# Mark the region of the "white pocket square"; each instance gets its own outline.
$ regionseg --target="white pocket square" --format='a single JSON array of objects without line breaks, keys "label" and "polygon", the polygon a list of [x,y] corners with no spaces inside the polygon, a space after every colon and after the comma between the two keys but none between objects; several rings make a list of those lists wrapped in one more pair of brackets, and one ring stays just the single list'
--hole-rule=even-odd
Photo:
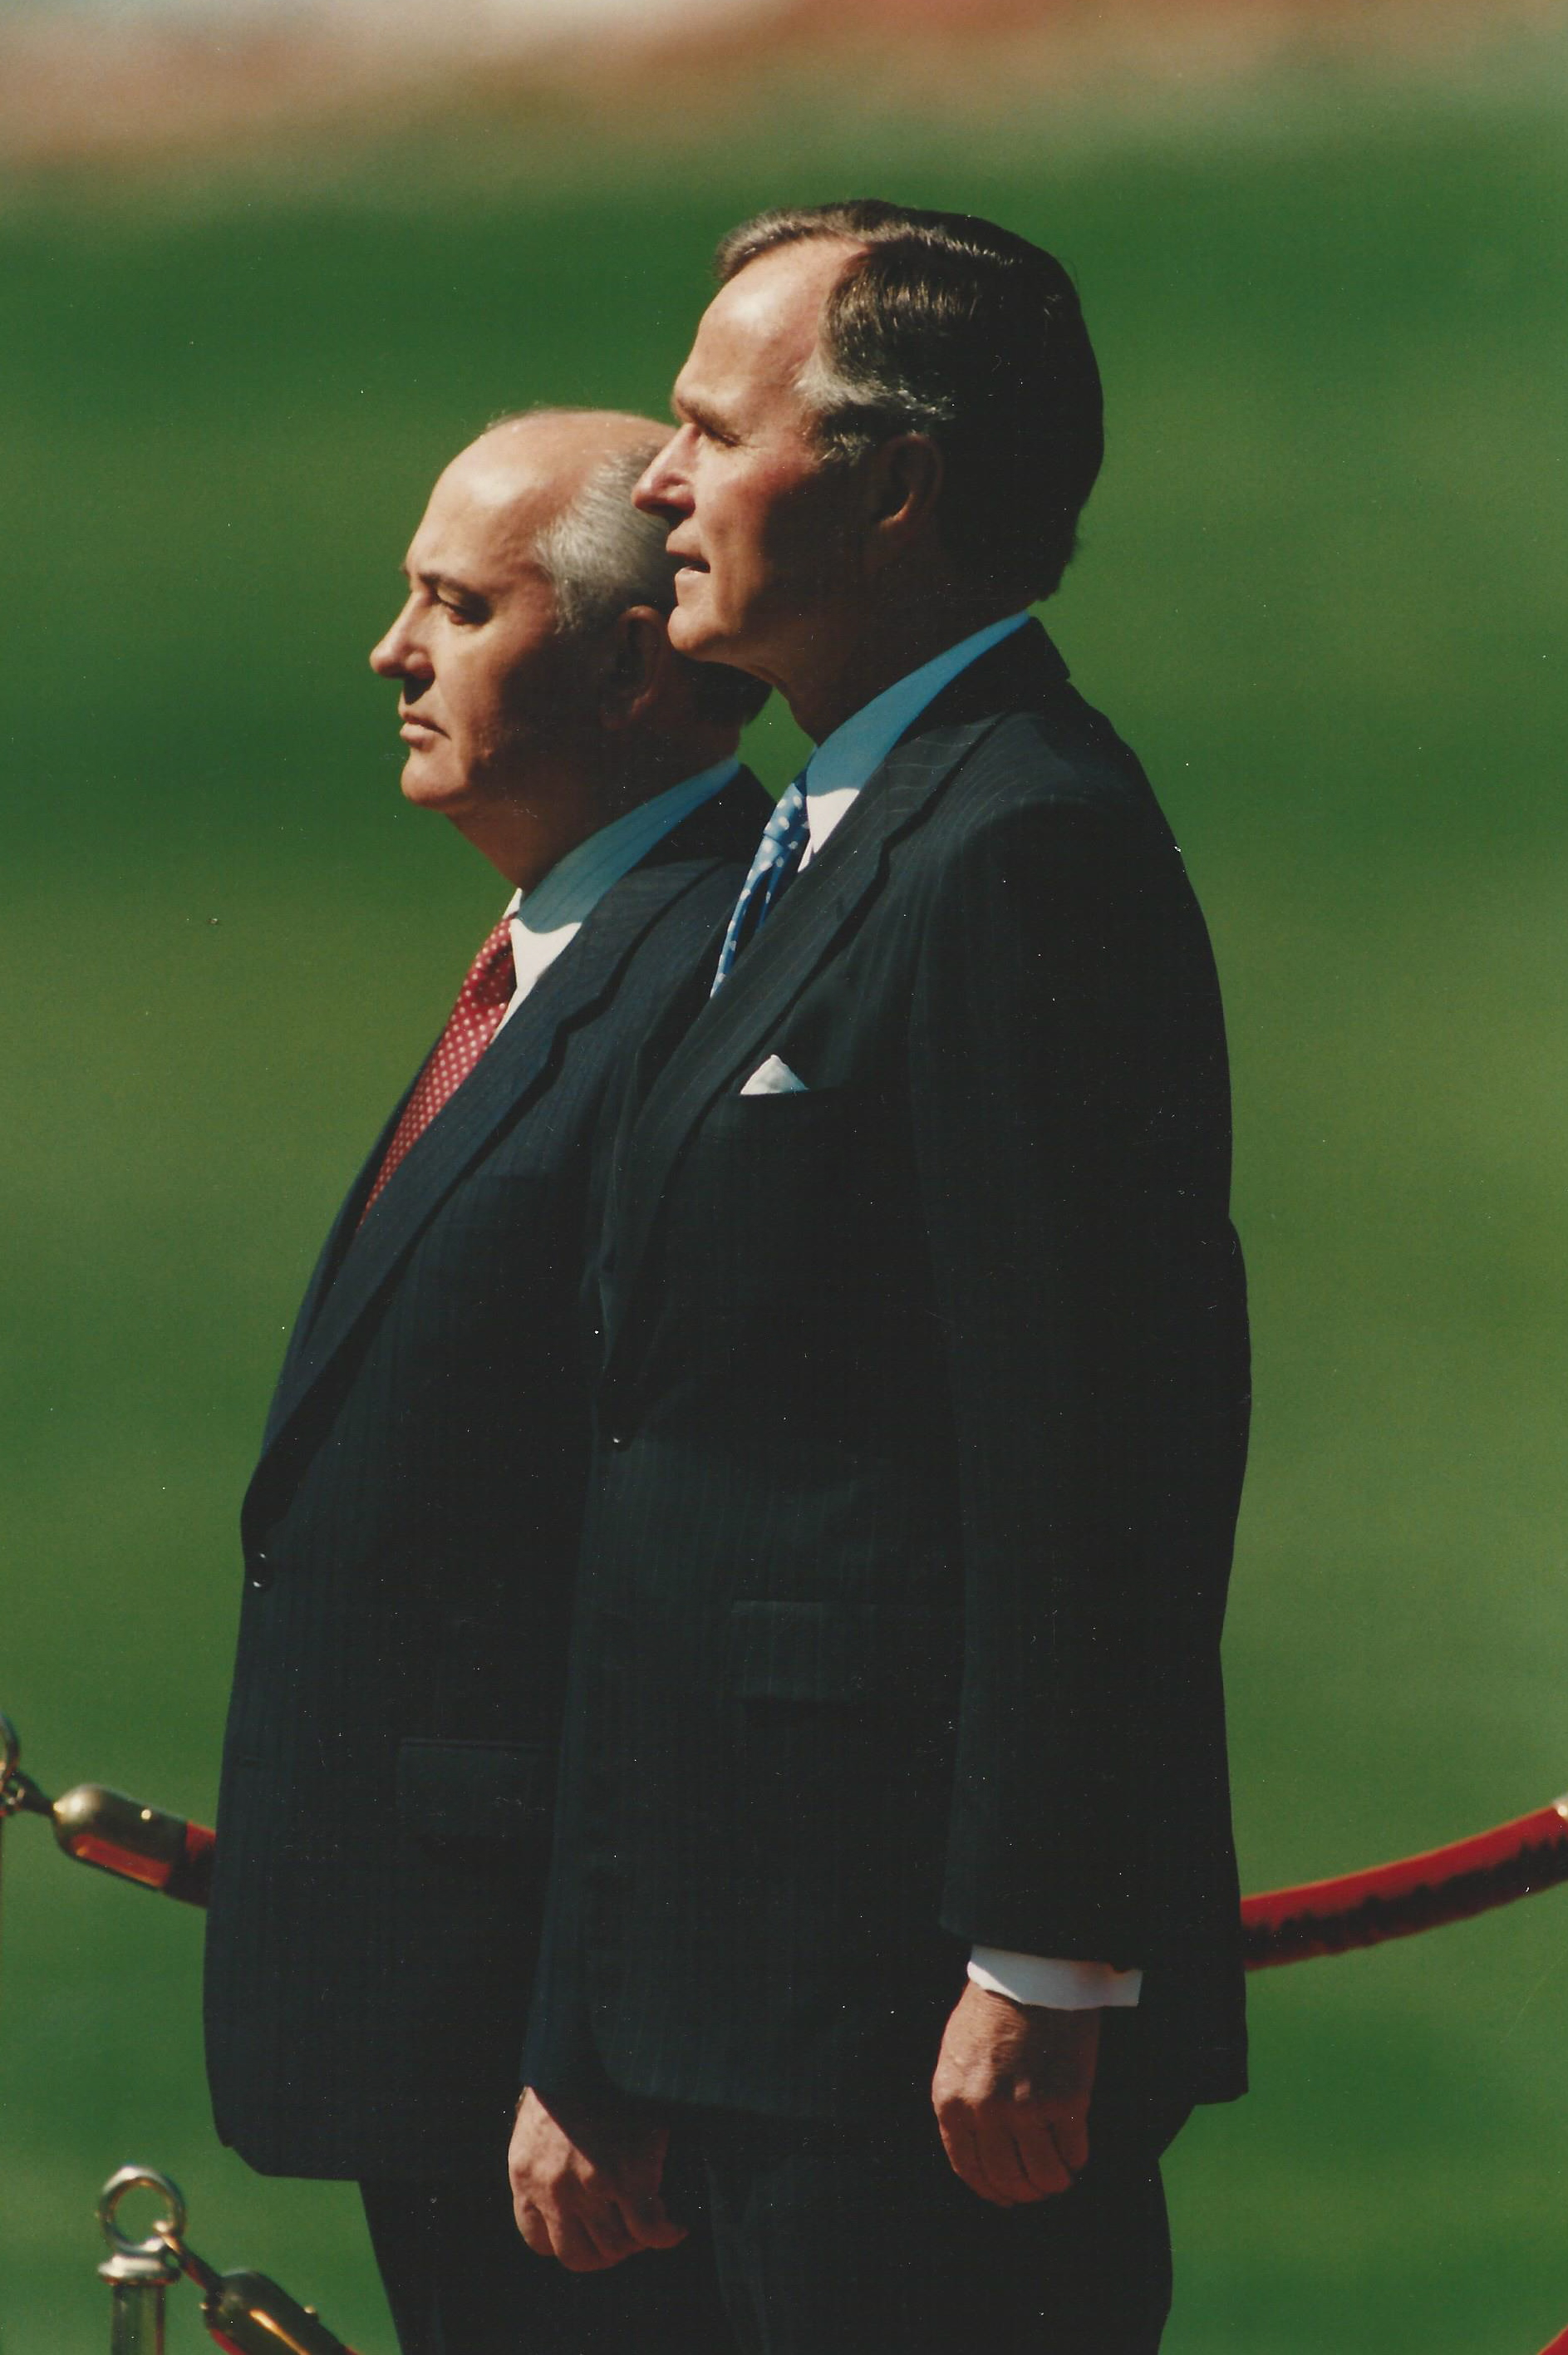
[{"label": "white pocket square", "polygon": [[744,1083],[740,1092],[741,1096],[761,1096],[808,1092],[806,1085],[777,1055],[771,1055]]}]

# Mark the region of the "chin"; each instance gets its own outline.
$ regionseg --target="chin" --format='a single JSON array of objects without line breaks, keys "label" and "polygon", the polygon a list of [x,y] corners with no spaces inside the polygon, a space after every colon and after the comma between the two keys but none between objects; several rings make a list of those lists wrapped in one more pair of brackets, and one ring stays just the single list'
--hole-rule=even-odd
[{"label": "chin", "polygon": [[692,659],[723,658],[723,638],[709,610],[709,601],[701,595],[688,602],[677,593],[677,601],[669,616],[667,626],[670,645],[678,653]]},{"label": "chin", "polygon": [[400,781],[400,789],[404,799],[412,805],[443,809],[455,796],[451,782],[432,772],[418,753],[411,753],[405,763]]}]

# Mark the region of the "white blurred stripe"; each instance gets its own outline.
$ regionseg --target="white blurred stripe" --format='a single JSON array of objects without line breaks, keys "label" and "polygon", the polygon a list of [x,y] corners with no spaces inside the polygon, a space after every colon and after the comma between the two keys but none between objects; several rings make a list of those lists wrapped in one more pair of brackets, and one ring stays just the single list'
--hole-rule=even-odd
[{"label": "white blurred stripe", "polygon": [[463,46],[517,48],[536,37],[545,42],[590,30],[614,28],[661,34],[716,20],[737,20],[769,12],[760,0],[447,0],[435,27],[427,0],[49,0],[42,6],[0,0],[0,28],[5,19],[89,19],[102,26],[158,26],[194,30],[253,25],[304,34],[383,31],[402,37],[423,30],[431,38]]}]

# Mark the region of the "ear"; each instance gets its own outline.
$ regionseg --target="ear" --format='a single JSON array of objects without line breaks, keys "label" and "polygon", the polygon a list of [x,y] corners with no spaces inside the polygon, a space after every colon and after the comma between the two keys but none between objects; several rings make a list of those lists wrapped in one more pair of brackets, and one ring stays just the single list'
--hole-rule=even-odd
[{"label": "ear", "polygon": [[608,655],[601,687],[601,718],[605,730],[621,730],[643,719],[660,695],[673,657],[664,616],[652,607],[643,605],[626,608],[616,618],[609,632]]},{"label": "ear", "polygon": [[901,551],[933,527],[945,474],[943,453],[931,435],[910,432],[883,442],[869,458],[866,479],[867,516],[877,543],[889,551]]}]

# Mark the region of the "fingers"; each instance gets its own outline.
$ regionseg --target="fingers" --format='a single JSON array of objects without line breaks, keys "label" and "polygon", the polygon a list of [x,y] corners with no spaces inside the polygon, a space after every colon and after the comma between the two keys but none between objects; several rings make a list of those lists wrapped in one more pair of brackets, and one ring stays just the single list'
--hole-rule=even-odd
[{"label": "fingers", "polygon": [[556,2258],[571,2271],[604,2270],[645,2250],[673,2248],[687,2237],[687,2228],[671,2218],[657,2197],[638,2201],[626,2199],[591,2178],[565,2179],[548,2190],[541,2187],[513,2200],[519,2234],[533,2253]]},{"label": "fingers", "polygon": [[558,2216],[553,2228],[554,2254],[566,2270],[584,2274],[607,2270],[621,2259],[607,2254],[598,2240],[588,2229],[585,2219],[564,2213]]},{"label": "fingers", "polygon": [[640,2247],[647,2249],[667,2249],[675,2247],[687,2238],[688,2228],[670,2216],[659,2197],[656,2196],[624,2211],[628,2227]]},{"label": "fingers", "polygon": [[514,2200],[514,2210],[518,2232],[532,2253],[544,2257],[555,2256],[555,2248],[546,2221],[538,2208],[530,2201],[519,2198]]},{"label": "fingers", "polygon": [[518,2198],[514,2204],[518,2229],[528,2247],[539,2255],[554,2258],[569,2270],[584,2273],[605,2270],[636,2254],[641,2243],[635,2241],[619,2210],[612,2204],[598,2205],[586,2199],[541,2195],[539,2200]]},{"label": "fingers", "polygon": [[585,2205],[580,2211],[580,2221],[609,2262],[617,2262],[642,2250],[674,2247],[687,2237],[687,2228],[672,2220],[657,2193],[637,2198],[612,2186],[594,2187],[603,2205]]},{"label": "fingers", "polygon": [[1052,2121],[1052,2131],[1055,2143],[1063,2163],[1074,2177],[1083,2173],[1089,2162],[1088,2103],[1086,2098],[1082,2104],[1075,2103],[1058,2112]]},{"label": "fingers", "polygon": [[1000,2199],[991,2187],[988,2173],[980,2154],[973,2119],[968,2111],[955,2104],[938,2109],[938,2128],[951,2167],[961,2180],[980,2196],[1005,2205],[1014,2204],[1008,2200]]},{"label": "fingers", "polygon": [[[640,2243],[634,2239],[617,2202],[595,2185],[581,2186],[577,2199],[563,2205],[560,2211],[563,2229],[568,2238],[580,2237],[592,2254],[593,2266],[579,2264],[571,2269],[584,2270],[611,2266],[635,2254]],[[571,2260],[563,2254],[561,2262],[571,2264]]]},{"label": "fingers", "polygon": [[[1064,2143],[1070,2121],[1037,2106],[1015,2104],[1009,2122],[1019,2173],[1026,2188],[1015,2195],[1024,2201],[1058,2196],[1071,2188],[1079,2169],[1069,2159]],[[1081,2137],[1086,2160],[1086,2137]]]},{"label": "fingers", "polygon": [[1071,2189],[1077,2170],[1069,2167],[1058,2139],[1059,2123],[1042,2105],[1000,2097],[972,2106],[948,2104],[937,2117],[944,2146],[955,2172],[973,2190],[994,2204],[1009,2207],[1057,2196]]},{"label": "fingers", "polygon": [[669,2249],[686,2238],[686,2228],[670,2218],[658,2190],[668,2133],[635,2118],[561,2119],[530,2090],[519,2104],[508,2159],[515,2215],[520,2235],[530,2249],[578,2273],[607,2269],[646,2249]]},{"label": "fingers", "polygon": [[514,2212],[519,2232],[529,2251],[542,2257],[553,2259],[579,2271],[601,2269],[603,2261],[575,2222],[551,2202],[542,2206],[519,2195],[514,2201]]}]

